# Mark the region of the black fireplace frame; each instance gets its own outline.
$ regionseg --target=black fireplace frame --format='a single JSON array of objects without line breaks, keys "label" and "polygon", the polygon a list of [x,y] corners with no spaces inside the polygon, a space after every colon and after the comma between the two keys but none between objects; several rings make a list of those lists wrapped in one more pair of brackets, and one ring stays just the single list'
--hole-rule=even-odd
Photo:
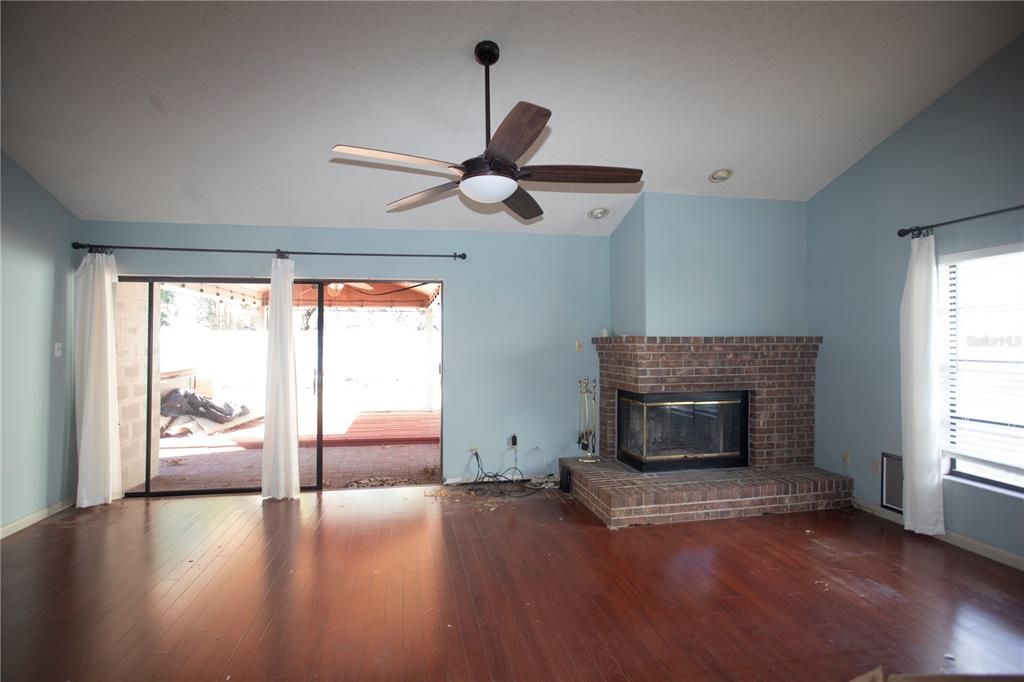
[{"label": "black fireplace frame", "polygon": [[[702,392],[636,393],[619,389],[616,396],[616,455],[617,459],[642,472],[652,472],[697,469],[710,469],[744,467],[749,466],[749,390]],[[623,416],[622,399],[644,404],[661,403],[677,403],[681,404],[714,401],[739,401],[741,432],[739,453],[735,455],[722,455],[710,457],[696,457],[667,461],[657,461],[647,460],[623,449],[619,436],[621,423]]]}]

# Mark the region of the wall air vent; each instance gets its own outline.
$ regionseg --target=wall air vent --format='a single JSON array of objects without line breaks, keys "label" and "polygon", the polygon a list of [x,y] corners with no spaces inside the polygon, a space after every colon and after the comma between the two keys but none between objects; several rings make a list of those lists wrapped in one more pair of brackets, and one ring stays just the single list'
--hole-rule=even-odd
[{"label": "wall air vent", "polygon": [[886,509],[897,512],[902,513],[903,509],[903,456],[882,452],[881,457],[881,506]]}]

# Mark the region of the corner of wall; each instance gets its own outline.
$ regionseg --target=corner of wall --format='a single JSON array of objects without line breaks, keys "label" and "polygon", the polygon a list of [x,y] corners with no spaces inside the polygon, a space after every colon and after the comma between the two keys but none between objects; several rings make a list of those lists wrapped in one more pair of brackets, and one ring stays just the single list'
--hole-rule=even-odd
[{"label": "corner of wall", "polygon": [[646,268],[647,256],[645,244],[646,223],[645,218],[646,194],[641,194],[609,238],[609,318],[613,334],[642,335],[646,332]]},{"label": "corner of wall", "polygon": [[640,285],[639,306],[637,335],[647,335],[649,307],[649,272],[647,266],[649,262],[647,218],[647,203],[649,199],[649,193],[643,193],[636,203],[639,207],[637,218],[639,229],[640,250],[643,255],[641,260],[640,267],[641,274],[639,279]]},{"label": "corner of wall", "polygon": [[[2,273],[2,301],[4,325],[0,334],[3,377],[2,420],[7,427],[2,432],[2,508],[0,518],[7,532],[12,532],[8,526],[59,508],[74,495],[75,477],[72,353],[73,261],[69,244],[80,221],[12,159],[3,152],[0,167],[3,176],[1,221],[3,226]],[[62,355],[55,357],[54,343],[63,343]]]}]

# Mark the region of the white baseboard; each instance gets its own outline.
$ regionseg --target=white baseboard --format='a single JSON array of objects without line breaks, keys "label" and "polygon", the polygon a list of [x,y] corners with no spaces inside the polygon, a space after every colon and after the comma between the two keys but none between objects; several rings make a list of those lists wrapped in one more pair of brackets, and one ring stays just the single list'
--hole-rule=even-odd
[{"label": "white baseboard", "polygon": [[884,508],[880,506],[869,503],[857,498],[853,498],[852,505],[856,508],[860,509],[874,515],[902,526],[903,524],[902,516],[898,513]]},{"label": "white baseboard", "polygon": [[[948,531],[944,536],[931,536],[936,539],[961,548],[984,557],[1024,572],[1024,557],[984,543],[957,532]],[[874,515],[902,526],[903,522],[902,516],[896,513],[854,497],[853,506]]]},{"label": "white baseboard", "polygon": [[23,517],[4,526],[0,530],[0,539],[5,538],[74,505],[74,498],[69,498],[57,502],[37,511]]}]

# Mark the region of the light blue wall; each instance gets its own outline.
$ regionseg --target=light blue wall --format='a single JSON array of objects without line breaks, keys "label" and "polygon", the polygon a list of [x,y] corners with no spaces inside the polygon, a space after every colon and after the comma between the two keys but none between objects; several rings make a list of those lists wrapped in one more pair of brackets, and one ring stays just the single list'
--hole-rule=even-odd
[{"label": "light blue wall", "polygon": [[[817,465],[842,472],[841,452],[850,451],[849,473],[855,480],[855,496],[875,504],[879,502],[879,478],[872,466],[882,451],[900,453],[899,309],[910,246],[909,239],[897,239],[896,229],[1024,203],[1024,39],[1020,39],[949,91],[808,202],[808,314],[810,331],[824,336],[817,372]],[[947,524],[950,529],[1011,552],[1024,555],[1024,499],[947,480],[945,491]],[[949,253],[1024,240],[1024,213],[1019,212],[936,230],[938,252]]]},{"label": "light blue wall", "polygon": [[[447,232],[113,223],[86,222],[77,231],[78,240],[99,243],[175,246],[370,252],[468,252],[467,261],[295,256],[296,277],[439,279],[444,281],[443,473],[446,479],[464,479],[476,472],[468,467],[470,446],[479,448],[486,467],[493,471],[512,465],[512,454],[505,452],[506,438],[514,432],[519,436],[521,468],[530,473],[555,473],[557,457],[572,455],[577,427],[577,379],[597,375],[597,359],[589,340],[609,324],[608,238]],[[116,253],[120,274],[198,276],[268,276],[271,256],[121,251]],[[577,339],[584,341],[584,352],[574,351]]]},{"label": "light blue wall", "polygon": [[[75,477],[70,363],[72,261],[68,243],[79,221],[6,155],[1,155],[0,166],[2,193],[0,249],[2,253],[2,408],[2,500],[0,512],[3,526],[55,503],[74,496]],[[64,343],[63,358],[53,358],[54,342]]]},{"label": "light blue wall", "polygon": [[805,294],[805,264],[806,214],[803,202],[721,198],[649,193],[645,195],[646,302],[646,335],[803,335],[807,334]]},{"label": "light blue wall", "polygon": [[611,332],[620,335],[644,335],[646,331],[646,268],[645,233],[645,195],[641,195],[610,237],[610,280]]},{"label": "light blue wall", "polygon": [[801,202],[740,199],[645,193],[611,236],[611,315],[614,333],[629,335],[806,335],[806,206]]}]

